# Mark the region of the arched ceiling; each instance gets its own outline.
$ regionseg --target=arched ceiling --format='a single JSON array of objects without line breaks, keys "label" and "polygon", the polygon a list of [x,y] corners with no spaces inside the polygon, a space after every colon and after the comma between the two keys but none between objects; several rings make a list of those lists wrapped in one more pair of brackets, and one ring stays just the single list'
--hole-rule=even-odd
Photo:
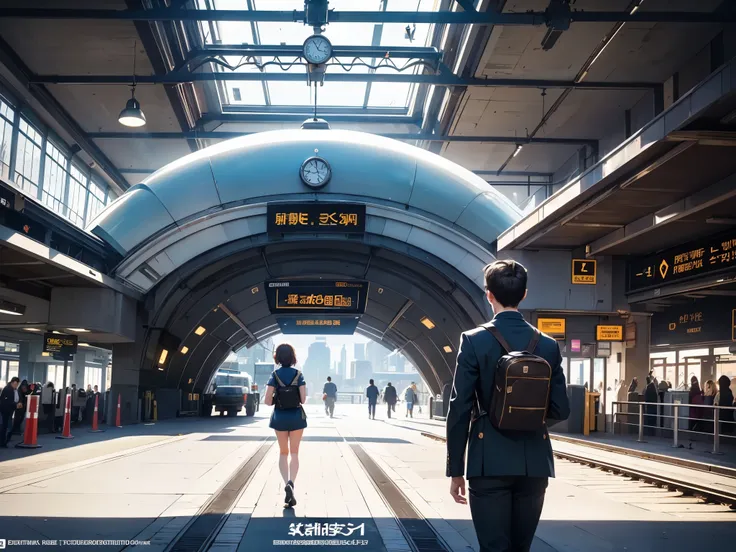
[{"label": "arched ceiling", "polygon": [[[147,325],[142,369],[144,384],[201,391],[228,352],[280,332],[267,303],[263,282],[273,279],[357,279],[370,281],[367,308],[356,331],[404,353],[416,365],[434,392],[451,380],[459,334],[488,316],[483,296],[482,267],[493,259],[493,244],[498,234],[520,217],[516,207],[474,174],[424,150],[374,135],[348,131],[302,129],[272,132],[231,140],[185,157],[165,167],[122,196],[94,222],[91,231],[107,241],[123,256],[115,277],[147,294]],[[268,234],[267,206],[285,203],[340,203],[366,205],[365,232],[358,234]],[[316,154],[330,161],[333,178],[319,191],[307,187],[298,176],[303,161]],[[163,371],[153,369],[155,358],[164,341],[178,349]],[[436,325],[430,329],[419,322],[425,316]],[[207,330],[201,337],[192,332],[201,325]]]},{"label": "arched ceiling", "polygon": [[[488,314],[477,286],[444,261],[388,240],[379,246],[341,241],[299,241],[277,244],[255,244],[244,241],[214,250],[186,266],[182,272],[160,284],[151,296],[153,312],[151,327],[163,328],[188,348],[187,354],[176,353],[164,374],[151,370],[152,383],[197,392],[205,388],[211,376],[230,351],[255,345],[258,340],[280,333],[276,318],[269,310],[263,285],[266,279],[322,278],[331,279],[365,279],[371,283],[365,312],[356,331],[392,349],[400,349],[418,369],[435,393],[451,379],[460,331],[482,321]],[[428,329],[419,322],[424,316],[433,321],[436,327]],[[193,330],[202,325],[208,331],[202,336],[197,336]],[[153,342],[148,345],[155,351],[156,335],[152,335]]]}]

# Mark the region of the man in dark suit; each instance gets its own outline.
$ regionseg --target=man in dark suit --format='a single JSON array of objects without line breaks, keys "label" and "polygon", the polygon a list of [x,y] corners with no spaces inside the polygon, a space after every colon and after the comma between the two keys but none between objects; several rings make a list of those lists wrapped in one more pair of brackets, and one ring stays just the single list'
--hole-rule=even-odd
[{"label": "man in dark suit", "polygon": [[[526,551],[530,549],[542,509],[548,478],[554,476],[554,462],[547,429],[532,432],[500,431],[494,427],[488,415],[472,418],[481,409],[488,413],[493,388],[496,365],[505,352],[487,328],[481,327],[462,333],[447,422],[447,476],[452,478],[451,494],[456,502],[466,504],[464,474],[469,482],[470,508],[481,552]],[[535,331],[517,309],[527,292],[527,270],[519,263],[509,260],[494,262],[484,268],[486,296],[493,309],[494,317],[490,324],[497,328],[514,351],[522,351],[528,346]],[[565,420],[569,414],[565,377],[561,367],[561,356],[557,342],[543,334],[533,354],[545,359],[551,365],[552,371],[547,420]],[[465,465],[466,445],[468,449],[467,472]]]},{"label": "man in dark suit", "polygon": [[10,440],[12,428],[12,420],[14,412],[22,406],[18,391],[19,381],[19,377],[13,377],[9,383],[5,386],[0,394],[0,446],[6,447]]}]

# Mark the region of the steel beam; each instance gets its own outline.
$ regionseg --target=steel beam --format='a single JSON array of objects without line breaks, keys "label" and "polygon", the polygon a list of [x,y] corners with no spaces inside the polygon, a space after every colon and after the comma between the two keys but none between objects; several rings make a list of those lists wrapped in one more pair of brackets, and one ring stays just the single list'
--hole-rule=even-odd
[{"label": "steel beam", "polygon": [[589,246],[589,256],[604,254],[607,250],[631,240],[650,231],[693,216],[708,208],[721,204],[726,201],[736,198],[736,175],[731,175],[725,179],[676,202],[627,224],[623,227],[592,242]]},{"label": "steel beam", "polygon": [[[588,81],[578,82],[558,80],[495,78],[463,78],[455,74],[444,72],[440,74],[369,73],[334,73],[328,72],[325,76],[325,82],[365,82],[412,83],[442,86],[516,87],[525,88],[607,90],[656,89],[660,83],[644,82],[602,82]],[[307,73],[267,72],[254,73],[234,72],[195,73],[183,72],[173,72],[165,75],[139,75],[134,78],[137,85],[219,81],[270,81],[307,83]],[[36,75],[31,78],[31,83],[42,84],[110,84],[133,85],[132,75]]]},{"label": "steel beam", "polygon": [[[124,191],[128,189],[128,183],[109,158],[88,137],[82,128],[48,90],[45,86],[31,82],[32,73],[28,67],[4,39],[0,38],[0,62],[40,104],[48,113],[70,136],[76,143],[119,188]],[[23,97],[15,91],[10,83],[6,83],[6,87],[19,97]],[[13,146],[17,148],[17,139]]]},{"label": "steel beam", "polygon": [[[438,135],[426,133],[376,133],[377,135],[398,140],[419,140],[437,142],[469,142],[476,143],[480,142],[514,144],[555,144],[574,145],[587,144],[593,141],[588,139],[564,138],[534,138],[530,139],[514,137],[496,136],[472,136]],[[88,133],[89,137],[95,139],[230,139],[254,134],[258,132],[220,131],[192,131],[190,132],[106,132]]]},{"label": "steel beam", "polygon": [[[334,45],[333,50],[333,57],[343,58],[363,57],[401,59],[421,59],[437,61],[441,60],[443,54],[434,47],[380,46],[342,46]],[[193,50],[186,56],[189,60],[201,56],[242,56],[265,57],[281,56],[286,57],[303,57],[303,45],[253,45],[245,44],[243,45],[217,45]]]},{"label": "steel beam", "polygon": [[[265,122],[280,123],[300,123],[313,117],[306,113],[260,113],[256,112],[246,113],[211,113],[204,116],[200,119],[200,124],[211,123],[261,123]],[[331,123],[382,123],[416,125],[421,124],[421,119],[405,115],[380,115],[353,113],[354,114],[339,113],[327,115],[321,107],[318,114],[325,118]]]},{"label": "steel beam", "polygon": [[[125,20],[132,21],[224,21],[247,22],[304,22],[306,13],[302,10],[282,11],[254,10],[206,10],[171,8],[158,8],[142,10],[78,9],[47,8],[2,8],[0,12],[0,18],[45,19]],[[547,13],[543,12],[500,13],[494,12],[460,11],[423,12],[417,11],[329,11],[328,23],[395,23],[507,25],[539,26],[548,23]],[[638,11],[633,14],[624,12],[585,11],[577,10],[570,13],[571,22],[631,22],[654,23],[736,23],[736,15],[728,12],[685,12]]]}]

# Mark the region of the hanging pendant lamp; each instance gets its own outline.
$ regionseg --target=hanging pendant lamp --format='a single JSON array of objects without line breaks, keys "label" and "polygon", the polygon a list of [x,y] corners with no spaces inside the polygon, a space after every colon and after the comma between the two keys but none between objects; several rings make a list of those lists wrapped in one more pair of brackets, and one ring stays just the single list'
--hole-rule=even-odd
[{"label": "hanging pendant lamp", "polygon": [[136,82],[135,78],[136,60],[136,52],[137,42],[134,42],[133,83],[131,89],[131,99],[128,100],[124,109],[120,112],[118,120],[120,124],[129,127],[140,127],[146,125],[146,119],[144,114],[141,109],[140,103],[136,100],[135,95]]}]

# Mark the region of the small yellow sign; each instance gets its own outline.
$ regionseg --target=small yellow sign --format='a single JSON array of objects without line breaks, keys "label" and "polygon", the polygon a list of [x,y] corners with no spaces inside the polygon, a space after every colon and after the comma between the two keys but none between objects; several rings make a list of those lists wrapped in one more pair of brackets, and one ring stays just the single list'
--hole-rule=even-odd
[{"label": "small yellow sign", "polygon": [[592,285],[596,284],[597,278],[597,260],[581,259],[572,259],[572,284],[587,284]]},{"label": "small yellow sign", "polygon": [[563,318],[537,318],[537,326],[540,331],[556,339],[564,339],[566,334],[566,320]]},{"label": "small yellow sign", "polygon": [[624,336],[623,335],[623,325],[596,325],[596,339],[599,341],[622,341]]}]

